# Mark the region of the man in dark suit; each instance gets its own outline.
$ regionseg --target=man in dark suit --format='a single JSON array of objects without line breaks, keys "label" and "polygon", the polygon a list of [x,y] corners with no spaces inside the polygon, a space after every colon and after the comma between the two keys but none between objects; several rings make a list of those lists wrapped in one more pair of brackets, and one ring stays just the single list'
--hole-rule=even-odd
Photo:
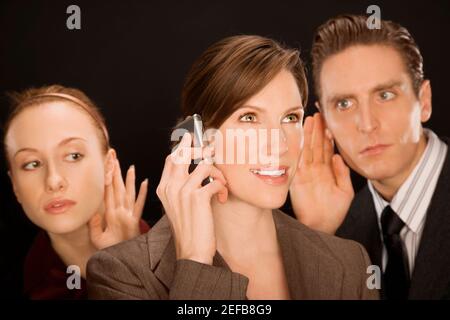
[{"label": "man in dark suit", "polygon": [[[317,29],[312,49],[313,75],[320,113],[305,125],[305,150],[307,159],[301,160],[299,176],[291,188],[291,199],[298,219],[311,227],[346,238],[355,240],[364,245],[372,261],[382,271],[381,294],[388,299],[445,299],[450,283],[450,162],[447,151],[449,140],[438,136],[421,125],[431,117],[431,83],[423,77],[423,60],[418,47],[409,33],[404,27],[390,21],[381,21],[381,29],[369,29],[366,17],[347,15],[331,19]],[[353,195],[348,169],[342,161],[342,157],[353,170],[368,179],[367,185],[350,201]],[[341,156],[332,154],[332,140],[338,148]],[[308,198],[321,200],[309,205],[316,210],[307,209]]]}]

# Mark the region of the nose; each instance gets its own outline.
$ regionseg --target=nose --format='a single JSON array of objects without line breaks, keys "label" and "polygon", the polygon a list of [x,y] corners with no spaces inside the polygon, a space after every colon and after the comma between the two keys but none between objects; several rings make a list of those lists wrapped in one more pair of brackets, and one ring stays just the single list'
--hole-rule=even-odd
[{"label": "nose", "polygon": [[49,164],[47,167],[46,186],[46,190],[48,193],[52,193],[65,190],[67,186],[67,182],[66,180],[58,169],[55,164]]},{"label": "nose", "polygon": [[268,155],[272,156],[273,157],[278,157],[284,154],[288,151],[288,145],[286,135],[282,127],[273,127],[267,130],[267,147]]},{"label": "nose", "polygon": [[361,103],[361,104],[359,108],[358,119],[358,127],[359,131],[363,133],[368,134],[374,131],[378,128],[378,121],[375,115],[374,114],[374,107],[376,106],[371,106],[369,102]]}]

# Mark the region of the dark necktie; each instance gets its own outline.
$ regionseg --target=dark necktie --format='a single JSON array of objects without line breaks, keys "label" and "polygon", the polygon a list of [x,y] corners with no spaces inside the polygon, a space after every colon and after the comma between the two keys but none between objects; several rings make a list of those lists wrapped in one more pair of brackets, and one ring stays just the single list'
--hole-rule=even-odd
[{"label": "dark necktie", "polygon": [[384,275],[384,294],[387,299],[407,299],[408,295],[410,280],[408,259],[406,249],[399,234],[404,225],[404,223],[389,205],[383,211],[381,217],[381,221],[384,243],[387,250],[388,259]]}]

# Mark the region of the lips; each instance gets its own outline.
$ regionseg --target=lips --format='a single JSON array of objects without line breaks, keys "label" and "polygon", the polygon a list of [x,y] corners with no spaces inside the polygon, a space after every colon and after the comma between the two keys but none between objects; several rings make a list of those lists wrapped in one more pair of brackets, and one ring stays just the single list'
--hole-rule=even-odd
[{"label": "lips", "polygon": [[360,153],[361,155],[366,156],[377,155],[381,153],[391,146],[388,144],[376,144],[363,149]]},{"label": "lips", "polygon": [[285,166],[281,166],[277,167],[266,167],[256,168],[250,169],[250,172],[264,182],[270,185],[280,185],[286,183],[288,179],[289,174],[288,171],[289,167]]},{"label": "lips", "polygon": [[58,214],[66,212],[69,208],[73,207],[76,203],[77,202],[67,199],[54,199],[56,200],[52,200],[44,206],[44,210],[48,213],[53,214]]}]

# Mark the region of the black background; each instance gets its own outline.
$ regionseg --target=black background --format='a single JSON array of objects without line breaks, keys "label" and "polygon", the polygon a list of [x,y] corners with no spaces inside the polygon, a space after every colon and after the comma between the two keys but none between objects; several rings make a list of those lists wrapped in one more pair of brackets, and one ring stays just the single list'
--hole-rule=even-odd
[{"label": "black background", "polygon": [[[427,125],[440,135],[450,136],[449,114],[446,96],[450,66],[449,49],[450,1],[421,1],[417,4],[406,1],[270,1],[133,1],[0,1],[0,118],[3,124],[9,106],[3,92],[56,83],[81,89],[98,104],[106,118],[113,146],[118,152],[123,170],[135,163],[139,181],[149,177],[149,191],[144,216],[152,225],[160,218],[161,210],[155,191],[169,146],[170,129],[179,116],[180,92],[184,77],[195,58],[212,43],[227,36],[239,34],[256,34],[271,37],[290,46],[300,48],[308,69],[310,69],[310,48],[314,29],[329,18],[342,13],[366,14],[367,7],[372,4],[380,6],[382,18],[396,21],[408,28],[421,49],[426,77],[431,80],[433,91],[433,116]],[[1,295],[11,297],[19,294],[23,258],[37,230],[26,218],[13,195],[2,154],[0,161],[0,263],[2,268]],[[71,3],[81,7],[81,30],[68,30],[66,26],[66,9]],[[364,181],[353,173],[355,189],[359,189]],[[313,103],[315,99],[311,93],[308,108],[310,113],[314,111]],[[283,208],[290,213],[289,202]]]}]

